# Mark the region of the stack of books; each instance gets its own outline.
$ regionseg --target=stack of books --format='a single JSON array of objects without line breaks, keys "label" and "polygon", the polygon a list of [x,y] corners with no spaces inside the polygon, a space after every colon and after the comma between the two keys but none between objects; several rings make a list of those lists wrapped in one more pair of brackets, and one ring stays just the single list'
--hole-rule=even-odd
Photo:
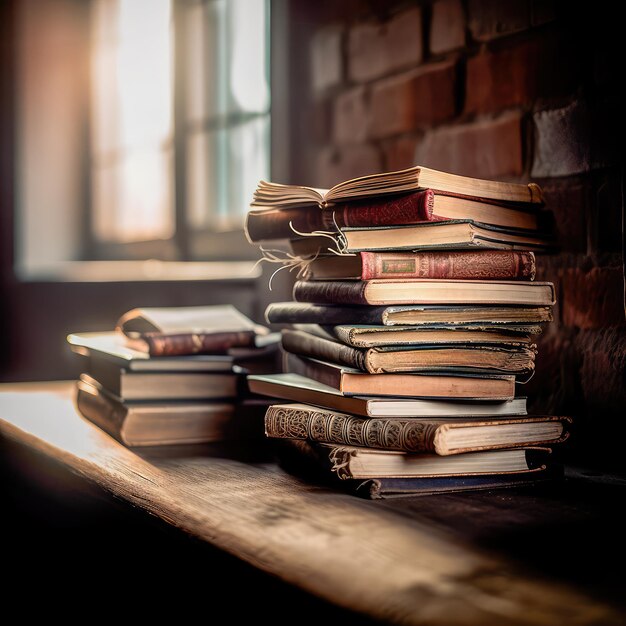
[{"label": "stack of books", "polygon": [[68,341],[72,350],[84,358],[84,371],[77,384],[77,406],[82,415],[129,447],[213,442],[262,436],[263,419],[258,414],[267,408],[267,402],[255,400],[245,393],[245,375],[251,371],[276,371],[272,364],[275,359],[278,337],[270,334],[267,328],[257,325],[230,305],[219,306],[133,309],[120,318],[114,331],[69,334]]},{"label": "stack of books", "polygon": [[343,479],[371,497],[409,493],[496,487],[531,481],[550,474],[549,449],[567,437],[569,418],[526,415],[526,398],[516,396],[516,381],[524,381],[535,371],[536,337],[551,318],[555,297],[553,284],[535,281],[535,253],[553,246],[540,187],[467,178],[417,167],[345,181],[328,190],[260,182],[245,224],[249,241],[259,245],[267,259],[299,272],[291,302],[272,303],[265,312],[268,322],[290,325],[282,331],[284,374],[249,377],[250,390],[297,404],[276,404],[268,409],[265,420],[267,436],[285,440],[291,458],[312,459],[330,475]]}]

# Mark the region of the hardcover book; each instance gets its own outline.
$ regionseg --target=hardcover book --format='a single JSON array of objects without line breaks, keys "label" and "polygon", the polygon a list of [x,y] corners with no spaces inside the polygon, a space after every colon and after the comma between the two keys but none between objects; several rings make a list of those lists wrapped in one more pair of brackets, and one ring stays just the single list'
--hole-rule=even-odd
[{"label": "hardcover book", "polygon": [[132,309],[119,319],[116,329],[125,336],[127,345],[133,349],[146,352],[152,356],[168,356],[206,353],[223,354],[233,347],[250,347],[255,345],[256,334],[268,334],[268,329],[257,325],[231,305],[217,305],[215,306],[155,308]]},{"label": "hardcover book", "polygon": [[306,280],[359,280],[382,279],[448,279],[535,280],[535,254],[528,251],[477,250],[473,251],[403,252],[368,252],[364,251],[350,255],[341,255],[319,256],[306,262],[303,266],[302,278]]},{"label": "hardcover book", "polygon": [[419,326],[347,325],[325,326],[314,324],[295,324],[294,329],[325,339],[342,343],[357,348],[365,348],[389,346],[438,345],[496,345],[513,347],[530,346],[535,340],[531,335],[541,334],[540,326],[525,326],[525,332],[519,332],[516,326],[512,332],[506,328],[476,330],[463,327],[446,327],[442,328]]},{"label": "hardcover book", "polygon": [[[265,432],[268,437],[309,440],[324,443],[409,452],[425,452],[443,456],[479,451],[543,445],[553,445],[564,441],[568,436],[567,424],[572,420],[566,417],[546,416],[484,420],[480,419],[445,418],[429,419],[421,417],[403,419],[395,418],[365,418],[322,409],[304,404],[279,404],[268,407],[265,418]],[[372,476],[382,476],[386,474],[376,473]],[[496,473],[492,470],[484,473]]]},{"label": "hardcover book", "polygon": [[468,452],[446,456],[441,456],[434,454],[415,454],[392,450],[382,450],[293,440],[293,446],[304,454],[311,455],[319,464],[321,470],[332,473],[340,480],[376,478],[433,478],[437,476],[472,476],[508,474],[517,474],[541,471],[545,469],[550,450],[543,448],[514,448],[507,450],[492,450],[481,452]]},{"label": "hardcover book", "polygon": [[363,349],[354,347],[297,330],[285,329],[282,334],[282,347],[288,352],[343,365],[372,374],[412,372],[449,372],[462,371],[496,373],[523,374],[533,371],[536,351],[534,343],[524,347],[513,347],[505,345],[433,345],[385,346]]},{"label": "hardcover book", "polygon": [[546,215],[533,210],[521,210],[521,205],[499,205],[493,201],[483,201],[466,197],[443,194],[428,189],[411,193],[333,205],[328,211],[320,211],[318,206],[270,208],[250,211],[247,216],[245,227],[246,236],[251,243],[262,241],[293,238],[296,233],[312,233],[316,231],[335,231],[338,227],[363,228],[465,219],[506,228],[535,231],[545,227]]},{"label": "hardcover book", "polygon": [[361,251],[445,250],[445,249],[472,250],[478,248],[488,250],[516,250],[525,251],[530,249],[544,251],[554,248],[554,242],[546,237],[534,232],[510,231],[483,224],[478,224],[468,220],[425,223],[415,225],[357,229],[341,228],[336,233],[325,236],[315,235],[293,237],[289,242],[293,254],[303,258],[311,257],[328,252],[335,253],[355,253]]},{"label": "hardcover book", "polygon": [[382,396],[477,400],[509,400],[515,396],[515,377],[511,375],[490,375],[476,376],[412,374],[368,374],[353,368],[299,356],[285,352],[284,372],[300,375],[331,387],[346,396]]},{"label": "hardcover book", "polygon": [[154,358],[144,351],[135,350],[127,346],[124,338],[120,333],[112,332],[87,332],[69,334],[67,340],[73,352],[91,359],[100,361],[107,360],[113,366],[134,372],[189,372],[193,371],[204,372],[226,372],[231,371],[234,360],[232,355],[217,355],[209,354],[166,356]]},{"label": "hardcover book", "polygon": [[315,405],[355,415],[370,417],[432,417],[453,416],[476,417],[500,417],[526,414],[526,398],[520,397],[501,402],[493,402],[447,401],[440,399],[365,397],[360,396],[348,397],[343,395],[336,389],[296,374],[286,373],[270,375],[252,375],[247,378],[250,391],[262,395],[287,400],[293,402]]},{"label": "hardcover book", "polygon": [[446,305],[379,306],[331,304],[327,305],[289,301],[272,303],[267,308],[265,314],[268,323],[287,324],[305,323],[335,325],[382,325],[386,326],[409,325],[440,327],[447,326],[460,326],[477,330],[518,327],[520,332],[530,332],[521,328],[552,321],[552,312],[549,306],[534,307],[530,306],[488,306]]},{"label": "hardcover book", "polygon": [[490,281],[405,279],[401,280],[337,281],[297,281],[294,286],[293,297],[295,301],[319,304],[363,305],[455,304],[462,305],[500,305],[545,306],[555,304],[554,284],[546,282]]},{"label": "hardcover book", "polygon": [[534,183],[524,184],[509,183],[466,177],[439,171],[419,166],[415,166],[404,170],[372,174],[341,182],[330,189],[325,189],[260,181],[254,194],[252,207],[272,207],[318,205],[322,207],[328,207],[337,202],[346,202],[376,196],[409,192],[430,188],[436,191],[499,201],[539,204],[543,203],[541,188]]},{"label": "hardcover book", "polygon": [[162,401],[127,403],[109,393],[96,383],[92,384],[85,376],[77,383],[77,396],[76,401],[78,409],[84,417],[127,446],[143,446],[204,443],[248,436],[254,431],[254,420],[234,420],[235,408],[232,402],[190,402]]}]

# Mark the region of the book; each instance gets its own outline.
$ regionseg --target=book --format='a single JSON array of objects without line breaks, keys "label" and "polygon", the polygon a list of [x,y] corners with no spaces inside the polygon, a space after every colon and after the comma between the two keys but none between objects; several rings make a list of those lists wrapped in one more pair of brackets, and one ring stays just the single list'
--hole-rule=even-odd
[{"label": "book", "polygon": [[483,224],[478,224],[468,220],[424,223],[415,225],[357,229],[341,228],[335,233],[325,236],[315,235],[293,237],[289,242],[292,254],[304,258],[313,257],[327,252],[344,254],[362,251],[443,250],[448,249],[471,250],[478,248],[489,250],[529,250],[548,251],[555,246],[553,241],[532,231],[528,234],[516,231],[510,231]]},{"label": "book", "polygon": [[347,445],[336,445],[309,442],[318,456],[321,466],[341,480],[352,479],[391,478],[418,478],[450,476],[473,476],[523,473],[543,469],[547,454],[535,449],[522,448],[503,450],[468,452],[447,456],[440,456],[433,454],[415,454],[399,451],[365,448]]},{"label": "book", "polygon": [[296,281],[293,290],[293,299],[298,302],[321,304],[364,305],[457,304],[542,306],[553,305],[555,301],[554,285],[549,282],[540,282],[461,280],[406,279],[402,280],[336,281]]},{"label": "book", "polygon": [[536,270],[534,253],[527,251],[522,252],[497,250],[471,250],[465,251],[412,252],[369,252],[363,251],[350,255],[341,255],[319,256],[304,263],[301,277],[305,280],[359,280],[382,279],[471,279],[508,280],[534,280]]},{"label": "book", "polygon": [[333,231],[340,227],[358,228],[397,225],[408,225],[416,223],[465,219],[507,228],[531,231],[547,227],[544,215],[534,210],[521,210],[519,205],[499,205],[491,201],[438,193],[430,188],[412,193],[334,205],[326,211],[320,211],[318,206],[275,207],[251,211],[246,215],[245,232],[250,243],[272,240],[293,238],[297,233],[312,233],[316,231]]},{"label": "book", "polygon": [[269,334],[268,329],[256,324],[231,305],[217,305],[213,306],[150,308],[138,308],[127,312],[117,322],[116,329],[123,334],[127,345],[133,349],[146,352],[152,356],[168,356],[207,353],[221,354],[227,352],[229,348],[254,346],[256,334]]},{"label": "book", "polygon": [[[515,473],[465,475],[425,476],[403,478],[387,477],[379,477],[367,479],[339,478],[338,474],[329,470],[328,450],[323,445],[301,440],[274,439],[274,446],[281,466],[288,471],[306,479],[312,479],[357,496],[369,499],[381,499],[483,490],[533,486],[562,478],[563,474],[562,466],[550,461],[550,449],[533,448],[526,451],[526,461],[528,470]],[[439,459],[446,460],[446,456]]]},{"label": "book", "polygon": [[[567,425],[571,420],[566,417],[546,416],[484,420],[480,419],[445,418],[433,419],[418,417],[403,419],[389,417],[376,419],[359,417],[335,411],[325,410],[299,403],[295,404],[278,404],[268,407],[265,417],[265,435],[274,438],[303,439],[323,443],[372,448],[387,451],[419,452],[445,456],[471,452],[541,445],[554,445],[563,441],[569,436]],[[386,475],[376,473],[372,476]],[[491,470],[484,473],[496,473]]]},{"label": "book", "polygon": [[105,359],[91,358],[86,372],[91,382],[95,381],[123,401],[142,400],[202,400],[235,398],[237,394],[239,376],[234,372],[205,372],[197,371],[169,372],[129,371],[119,367],[111,361]]},{"label": "book", "polygon": [[226,355],[217,355],[207,354],[152,357],[145,351],[139,351],[128,347],[123,336],[115,332],[87,332],[83,333],[73,333],[66,337],[72,351],[95,361],[107,360],[111,365],[132,372],[227,372],[232,370],[234,360],[232,354]]},{"label": "book", "polygon": [[470,491],[486,491],[498,489],[533,487],[551,481],[562,479],[563,475],[561,467],[553,465],[541,466],[530,472],[524,472],[516,474],[506,474],[471,476],[455,476],[408,478],[380,478],[361,480],[342,481],[353,495],[372,500],[405,497],[423,496]]},{"label": "book", "polygon": [[462,371],[496,373],[525,374],[534,371],[536,348],[534,344],[523,347],[500,345],[483,346],[470,344],[460,345],[435,345],[383,346],[372,348],[357,348],[298,330],[284,329],[282,335],[282,346],[285,351],[307,357],[347,366],[370,374],[420,372],[449,372]]},{"label": "book", "polygon": [[224,440],[244,436],[247,428],[253,426],[240,419],[236,424],[233,420],[235,409],[232,402],[181,402],[169,401],[126,403],[109,393],[99,385],[91,383],[88,378],[82,376],[77,385],[77,394],[76,401],[78,409],[84,417],[128,447],[143,446],[200,443]]},{"label": "book", "polygon": [[515,347],[530,346],[535,340],[531,335],[541,334],[541,326],[526,327],[527,332],[510,331],[506,328],[476,330],[463,327],[451,327],[437,328],[425,326],[340,325],[332,326],[323,326],[316,324],[295,324],[294,329],[332,341],[336,341],[357,348],[365,348],[389,346],[443,345],[495,345]]},{"label": "book", "polygon": [[254,193],[252,207],[275,207],[317,205],[323,207],[328,207],[337,202],[346,202],[376,196],[409,192],[428,188],[441,192],[500,201],[526,203],[539,205],[543,203],[541,188],[534,183],[522,184],[501,182],[461,176],[418,166],[402,170],[373,174],[343,181],[329,189],[325,189],[260,181]]},{"label": "book", "polygon": [[346,396],[382,396],[411,397],[477,400],[511,400],[515,394],[515,377],[510,375],[473,376],[412,374],[370,374],[341,365],[308,358],[285,352],[284,372],[297,374],[331,387]]},{"label": "book", "polygon": [[438,327],[449,326],[453,327],[460,326],[470,329],[481,330],[489,328],[517,328],[519,332],[532,332],[524,329],[528,324],[532,326],[552,321],[553,317],[550,306],[533,307],[529,306],[477,306],[455,305],[381,306],[331,304],[327,305],[295,302],[271,302],[266,309],[265,316],[268,323],[285,324],[305,323],[335,325],[348,324],[360,324],[389,326],[400,325],[414,325]]},{"label": "book", "polygon": [[501,402],[482,402],[433,400],[417,398],[393,398],[353,396],[349,397],[343,395],[337,390],[313,380],[291,373],[269,375],[252,375],[247,378],[250,392],[298,403],[310,404],[351,414],[369,417],[383,417],[387,416],[408,417],[474,416],[479,417],[526,415],[526,397],[519,397]]}]

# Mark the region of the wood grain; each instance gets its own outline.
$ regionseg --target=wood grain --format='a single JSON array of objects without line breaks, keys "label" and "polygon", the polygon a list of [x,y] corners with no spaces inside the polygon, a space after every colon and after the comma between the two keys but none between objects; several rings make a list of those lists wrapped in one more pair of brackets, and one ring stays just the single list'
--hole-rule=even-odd
[{"label": "wood grain", "polygon": [[70,383],[0,386],[0,434],[52,457],[121,498],[135,504],[174,525],[292,583],[337,604],[386,621],[405,624],[615,624],[623,618],[609,606],[581,594],[579,590],[536,578],[497,558],[461,544],[432,526],[372,503],[317,487],[307,486],[268,463],[252,464],[229,458],[205,456],[169,456],[163,452],[142,457],[124,447],[77,415],[73,403]]}]

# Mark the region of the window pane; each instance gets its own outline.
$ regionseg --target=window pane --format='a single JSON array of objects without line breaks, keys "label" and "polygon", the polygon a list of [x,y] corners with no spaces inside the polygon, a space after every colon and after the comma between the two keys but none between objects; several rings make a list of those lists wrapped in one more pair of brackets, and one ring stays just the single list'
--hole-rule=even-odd
[{"label": "window pane", "polygon": [[267,4],[266,0],[229,0],[229,43],[232,54],[229,80],[230,92],[233,103],[233,109],[246,112],[265,112],[269,106],[269,89],[267,71]]},{"label": "window pane", "polygon": [[174,223],[172,188],[172,134],[173,98],[171,10],[170,0],[95,0],[93,16],[93,111],[92,125],[93,189],[92,194],[94,233],[99,240],[130,241],[172,237]]},{"label": "window pane", "polygon": [[[115,163],[95,169],[93,179],[94,227],[104,240],[123,242],[168,238],[174,235],[174,217],[170,208],[173,202],[173,191],[171,182],[172,160],[171,150],[159,152],[151,150],[144,150],[131,153]],[[116,202],[112,204],[110,198],[116,198]]]},{"label": "window pane", "polygon": [[232,128],[229,134],[228,170],[229,191],[228,204],[223,209],[220,215],[222,223],[241,226],[251,198],[259,180],[269,178],[269,114]]}]

